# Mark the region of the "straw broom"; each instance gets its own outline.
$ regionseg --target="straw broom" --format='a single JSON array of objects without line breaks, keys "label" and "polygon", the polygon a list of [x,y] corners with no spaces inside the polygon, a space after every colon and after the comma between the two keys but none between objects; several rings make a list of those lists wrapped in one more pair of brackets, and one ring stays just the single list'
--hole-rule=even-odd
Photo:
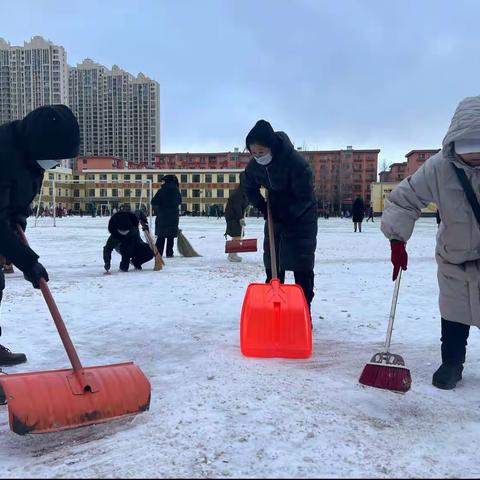
[{"label": "straw broom", "polygon": [[401,271],[400,269],[395,285],[386,338],[385,345],[385,350],[374,355],[369,363],[365,366],[358,382],[364,385],[402,393],[406,392],[410,389],[412,380],[409,369],[405,365],[403,358],[399,355],[390,353],[390,346],[394,320],[395,316],[401,277]]},{"label": "straw broom", "polygon": [[177,247],[178,251],[182,256],[187,257],[199,257],[202,256],[198,254],[188,240],[183,233],[181,229],[178,230]]}]

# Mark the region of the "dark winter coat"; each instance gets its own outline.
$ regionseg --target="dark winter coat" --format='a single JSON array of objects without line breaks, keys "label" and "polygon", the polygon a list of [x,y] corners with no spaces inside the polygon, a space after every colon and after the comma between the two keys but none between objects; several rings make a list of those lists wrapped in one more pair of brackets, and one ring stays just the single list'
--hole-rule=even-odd
[{"label": "dark winter coat", "polygon": [[242,233],[242,227],[239,221],[245,217],[245,212],[248,206],[248,200],[242,189],[239,187],[232,192],[227,202],[225,210],[225,219],[227,223],[227,227],[226,234],[231,237],[241,237]]},{"label": "dark winter coat", "polygon": [[77,121],[71,111],[63,105],[41,107],[33,111],[22,120],[9,123],[0,126],[0,254],[10,259],[14,265],[24,272],[32,268],[38,259],[38,255],[30,248],[24,245],[15,233],[17,222],[23,220],[31,214],[30,205],[40,190],[44,172],[38,165],[36,160],[53,159],[61,159],[74,157],[78,154],[79,142],[79,129]]},{"label": "dark winter coat", "polygon": [[[121,264],[127,268],[131,260],[142,259],[138,263],[140,264],[153,258],[153,254],[147,244],[140,238],[139,223],[138,216],[131,212],[118,212],[111,217],[108,225],[108,229],[110,234],[106,244],[103,249],[103,259],[106,264],[110,264],[112,251],[115,250],[122,256]],[[128,217],[130,224],[129,233],[126,235],[121,235],[118,230],[123,230],[123,228],[118,228],[122,218]]]},{"label": "dark winter coat", "polygon": [[[274,154],[271,163],[266,166],[259,165],[254,158],[250,161],[246,168],[242,186],[251,204],[266,215],[266,202],[260,191],[262,186],[268,190],[277,239],[279,243],[279,269],[293,271],[308,271],[313,270],[318,226],[317,221],[317,204],[314,192],[313,177],[312,169],[305,159],[296,151],[287,135],[283,132],[276,132],[280,145]],[[265,225],[264,259],[265,267],[270,268],[271,264],[267,225]]]},{"label": "dark winter coat", "polygon": [[161,238],[168,238],[177,237],[179,224],[179,207],[182,201],[181,195],[177,185],[174,183],[169,182],[164,184],[160,190],[156,193],[151,202],[156,216],[155,229],[155,234]]},{"label": "dark winter coat", "polygon": [[352,221],[356,223],[360,223],[363,222],[365,214],[365,206],[363,201],[361,198],[357,198],[354,202],[353,204],[352,211]]}]

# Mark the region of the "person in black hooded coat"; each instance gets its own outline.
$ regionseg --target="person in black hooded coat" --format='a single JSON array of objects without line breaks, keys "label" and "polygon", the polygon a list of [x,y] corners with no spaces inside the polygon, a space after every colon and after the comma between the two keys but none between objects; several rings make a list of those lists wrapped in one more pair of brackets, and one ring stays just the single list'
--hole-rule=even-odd
[{"label": "person in black hooded coat", "polygon": [[130,263],[138,270],[142,270],[142,265],[152,259],[154,255],[148,244],[141,239],[139,229],[139,217],[134,213],[125,211],[121,211],[114,214],[109,220],[108,229],[110,235],[103,249],[104,268],[108,272],[111,267],[111,254],[114,249],[121,255],[120,270],[124,272],[128,271]]},{"label": "person in black hooded coat", "polygon": [[164,246],[167,241],[166,252],[166,257],[173,257],[174,238],[178,237],[179,219],[179,206],[181,205],[182,199],[179,189],[179,183],[176,175],[167,175],[162,178],[163,185],[156,193],[151,202],[156,216],[155,229],[155,233],[157,237],[156,245],[159,253],[163,256]]},{"label": "person in black hooded coat", "polygon": [[[242,181],[242,186],[251,204],[263,213],[266,218],[267,211],[266,201],[261,192],[262,187],[267,189],[273,217],[279,279],[283,282],[285,278],[285,271],[293,271],[296,283],[302,287],[309,307],[314,297],[314,267],[318,222],[317,203],[314,192],[313,173],[309,164],[294,148],[288,136],[283,132],[275,132],[268,122],[260,119],[246,137],[246,146],[253,156],[246,168]],[[268,283],[272,277],[268,230],[267,224],[265,224],[264,261]]]},{"label": "person in black hooded coat", "polygon": [[[27,218],[31,212],[31,203],[40,191],[45,169],[53,168],[59,164],[58,160],[77,157],[79,149],[80,139],[78,122],[69,108],[64,105],[53,105],[38,108],[29,113],[24,119],[11,122],[0,126],[0,254],[8,259],[23,272],[25,279],[31,282],[34,288],[39,288],[40,279],[48,280],[48,273],[38,260],[39,256],[29,247],[24,245],[16,233],[17,225],[26,230]],[[14,354],[0,344],[0,366],[19,364],[27,360],[24,354]],[[0,272],[0,303],[5,284],[2,270]]]},{"label": "person in black hooded coat", "polygon": [[354,224],[354,231],[357,232],[357,226],[360,233],[362,231],[362,223],[364,219],[365,213],[365,207],[363,199],[361,197],[357,197],[353,204],[352,209],[352,220]]}]

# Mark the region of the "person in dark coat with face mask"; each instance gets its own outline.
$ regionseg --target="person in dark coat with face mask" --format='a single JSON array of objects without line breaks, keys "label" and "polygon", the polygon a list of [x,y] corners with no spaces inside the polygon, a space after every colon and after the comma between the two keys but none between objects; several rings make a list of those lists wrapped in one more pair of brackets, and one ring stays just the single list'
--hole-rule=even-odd
[{"label": "person in dark coat with face mask", "polygon": [[[288,136],[283,132],[275,132],[270,124],[264,120],[259,120],[246,137],[246,146],[253,156],[245,170],[242,186],[251,204],[266,216],[267,212],[266,200],[261,193],[262,186],[268,191],[273,218],[279,276],[280,282],[285,280],[285,271],[293,271],[296,283],[302,287],[309,307],[314,296],[314,267],[317,231],[317,204],[314,192],[313,175],[310,165],[294,148]],[[265,225],[264,261],[268,283],[272,277],[268,231],[267,225]]]},{"label": "person in dark coat with face mask", "polygon": [[[45,169],[53,168],[58,165],[59,160],[78,156],[80,139],[78,122],[69,108],[64,105],[53,105],[38,108],[29,113],[24,119],[11,122],[0,126],[0,255],[4,256],[23,272],[25,279],[33,284],[33,288],[39,288],[40,279],[48,280],[48,273],[38,260],[39,256],[29,247],[24,245],[16,233],[18,224],[25,231],[28,218],[31,212],[30,207],[32,201],[39,194]],[[23,353],[15,354],[0,344],[0,366],[13,365],[27,361]],[[0,269],[0,302],[5,285],[3,273]]]},{"label": "person in dark coat with face mask", "polygon": [[142,270],[142,265],[152,259],[154,255],[148,244],[141,239],[139,228],[139,220],[138,216],[131,212],[122,211],[115,214],[111,217],[108,226],[108,230],[110,234],[106,244],[103,249],[104,268],[108,272],[111,267],[111,255],[114,249],[121,255],[120,270],[124,272],[128,272],[130,263],[138,270]]},{"label": "person in dark coat with face mask", "polygon": [[167,243],[166,248],[166,257],[173,257],[174,238],[178,237],[179,217],[179,207],[182,201],[181,195],[179,189],[179,183],[176,175],[167,175],[162,178],[163,185],[160,190],[156,193],[151,202],[156,216],[155,229],[155,233],[157,237],[156,245],[159,253],[163,256],[163,252],[165,247],[165,242]]}]

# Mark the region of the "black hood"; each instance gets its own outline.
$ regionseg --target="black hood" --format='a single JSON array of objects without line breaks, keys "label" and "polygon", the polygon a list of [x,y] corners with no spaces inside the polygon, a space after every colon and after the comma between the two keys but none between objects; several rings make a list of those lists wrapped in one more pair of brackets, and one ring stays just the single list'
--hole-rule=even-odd
[{"label": "black hood", "polygon": [[18,147],[24,151],[29,160],[58,160],[76,157],[79,152],[80,139],[79,126],[76,118],[70,109],[64,105],[53,105],[40,107],[32,111],[22,120],[17,123],[17,137]]}]

